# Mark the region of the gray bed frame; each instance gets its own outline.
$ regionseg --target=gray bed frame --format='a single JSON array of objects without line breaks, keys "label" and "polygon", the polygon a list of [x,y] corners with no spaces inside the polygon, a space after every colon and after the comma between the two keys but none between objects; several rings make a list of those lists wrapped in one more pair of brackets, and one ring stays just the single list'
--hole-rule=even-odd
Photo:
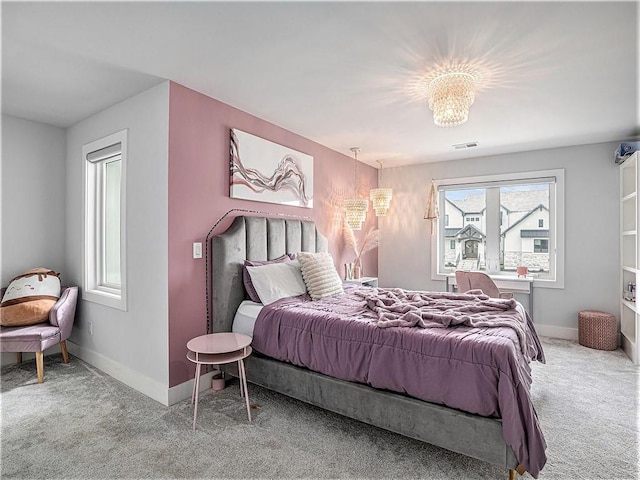
[{"label": "gray bed frame", "polygon": [[[404,395],[334,378],[254,353],[247,361],[246,373],[247,381],[336,413],[477,459],[509,469],[509,478],[514,479],[516,472],[523,473],[511,448],[503,441],[502,420],[483,417],[423,401]],[[276,258],[286,253],[328,251],[328,240],[318,232],[315,223],[311,221],[276,218],[237,216],[227,231],[211,238],[212,265],[211,274],[212,283],[210,333],[231,331],[235,312],[246,296],[242,278],[243,260],[266,260]],[[234,364],[223,369],[229,374],[238,376]]]}]

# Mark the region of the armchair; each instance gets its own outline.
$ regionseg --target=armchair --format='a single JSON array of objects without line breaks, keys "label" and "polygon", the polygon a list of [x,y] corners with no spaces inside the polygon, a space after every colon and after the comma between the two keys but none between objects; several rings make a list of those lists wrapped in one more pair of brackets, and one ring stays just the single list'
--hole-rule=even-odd
[{"label": "armchair", "polygon": [[[17,352],[17,362],[22,363],[22,352],[35,352],[38,383],[43,383],[44,379],[43,366],[43,354],[44,350],[55,345],[60,344],[64,364],[69,362],[65,340],[70,336],[75,318],[78,290],[76,286],[62,287],[61,295],[59,299],[50,311],[48,323],[19,327],[0,327],[0,352]],[[0,299],[4,294],[5,288],[1,288],[0,293]]]},{"label": "armchair", "polygon": [[510,292],[500,292],[493,280],[486,274],[481,272],[471,272],[458,270],[455,272],[457,287],[459,292],[465,292],[471,290],[482,290],[483,293],[492,298],[512,298],[514,295]]}]

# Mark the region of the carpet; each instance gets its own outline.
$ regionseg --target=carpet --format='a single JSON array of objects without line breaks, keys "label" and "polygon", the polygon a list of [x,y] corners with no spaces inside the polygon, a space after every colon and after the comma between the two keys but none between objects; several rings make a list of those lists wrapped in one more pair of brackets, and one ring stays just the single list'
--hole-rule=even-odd
[{"label": "carpet", "polygon": [[[34,361],[2,367],[0,392],[1,426],[1,478],[94,478],[374,478],[475,479],[508,479],[506,470],[325,411],[250,384],[249,389],[254,422],[248,423],[236,380],[221,392],[205,391],[200,396],[197,432],[191,430],[193,411],[189,399],[167,408],[76,358],[65,366],[58,355],[45,357],[45,384],[37,384]],[[639,479],[638,454],[638,393],[639,371],[620,350],[609,352],[589,349],[569,341],[543,338],[547,365],[534,363],[532,395],[548,445],[548,461],[539,479]]]}]

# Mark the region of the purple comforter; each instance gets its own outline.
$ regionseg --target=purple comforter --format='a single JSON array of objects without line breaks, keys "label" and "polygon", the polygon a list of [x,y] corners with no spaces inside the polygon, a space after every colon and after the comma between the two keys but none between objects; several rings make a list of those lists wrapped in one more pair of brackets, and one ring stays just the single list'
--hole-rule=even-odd
[{"label": "purple comforter", "polygon": [[532,322],[520,304],[514,301],[501,301],[481,295],[434,292],[409,292],[398,289],[378,289],[355,287],[345,289],[345,294],[328,297],[319,301],[311,301],[305,296],[284,299],[265,306],[261,311],[254,326],[253,347],[262,354],[340,379],[368,384],[374,387],[404,393],[416,398],[488,417],[502,418],[504,441],[512,447],[519,463],[536,478],[546,461],[546,445],[530,396],[531,373],[529,362],[534,359],[544,362],[544,355]]}]

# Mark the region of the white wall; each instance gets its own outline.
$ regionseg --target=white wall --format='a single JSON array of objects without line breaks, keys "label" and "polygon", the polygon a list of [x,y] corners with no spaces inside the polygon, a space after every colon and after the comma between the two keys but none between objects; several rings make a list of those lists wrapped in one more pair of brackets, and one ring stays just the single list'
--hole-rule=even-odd
[{"label": "white wall", "polygon": [[[82,286],[83,270],[83,161],[81,153],[83,145],[124,129],[128,129],[128,159],[126,185],[126,211],[128,295],[128,312],[85,301],[80,301],[75,328],[71,337],[70,351],[116,378],[163,403],[167,404],[168,386],[168,134],[169,110],[169,83],[165,82],[97,114],[69,128],[67,132],[67,255],[68,270],[74,282]],[[90,333],[89,322],[93,325],[93,334]]]},{"label": "white wall", "polygon": [[394,197],[392,207],[387,217],[379,219],[381,242],[379,253],[379,277],[381,286],[398,286],[411,289],[444,290],[444,282],[431,280],[431,223],[422,219],[432,178],[441,179],[561,168],[565,169],[566,208],[565,221],[565,289],[536,288],[533,318],[542,335],[577,338],[577,312],[583,309],[596,309],[609,312],[619,317],[619,191],[618,168],[613,162],[613,153],[618,143],[606,143],[544,150],[385,169],[385,187],[393,187]]},{"label": "white wall", "polygon": [[[65,251],[65,197],[66,141],[64,129],[2,114],[2,152],[0,190],[0,284],[5,287],[12,278],[31,268],[42,266],[60,273],[62,282],[68,284],[70,279],[66,272]],[[1,353],[0,364],[16,363],[16,355],[12,353]],[[25,354],[24,361],[30,357]]]},{"label": "white wall", "polygon": [[4,287],[14,277],[28,269],[41,266],[50,268],[62,274],[61,280],[67,284],[69,279],[65,271],[65,165],[66,153],[64,129],[2,114],[2,127],[1,234],[0,280]]}]

